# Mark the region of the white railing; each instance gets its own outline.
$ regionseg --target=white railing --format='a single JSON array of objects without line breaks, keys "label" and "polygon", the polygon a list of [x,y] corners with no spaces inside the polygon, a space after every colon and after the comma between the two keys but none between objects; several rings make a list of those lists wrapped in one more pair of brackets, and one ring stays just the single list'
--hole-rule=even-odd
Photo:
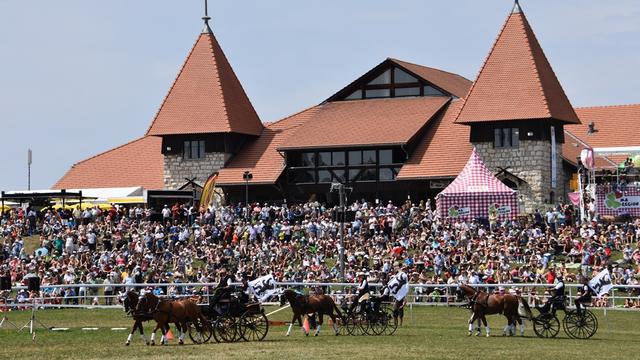
[{"label": "white railing", "polygon": [[[14,287],[12,292],[0,296],[0,311],[4,308],[19,308],[30,309],[34,303],[40,308],[121,308],[120,297],[120,292],[140,288],[163,288],[171,293],[160,295],[168,298],[190,297],[201,295],[201,300],[206,304],[217,283],[152,283],[150,284],[85,284],[41,285],[40,293],[35,297],[16,299],[17,291],[28,290],[26,286]],[[467,300],[459,299],[456,294],[457,284],[410,284],[410,290],[407,296],[407,306],[456,306],[465,304]],[[289,282],[276,282],[278,288],[319,289],[331,295],[339,302],[351,297],[357,284],[351,283]],[[499,287],[504,287],[506,292],[516,288],[520,289],[519,294],[527,299],[530,304],[541,303],[549,296],[543,291],[552,287],[547,284],[486,284],[470,285],[490,292]],[[640,285],[615,285],[606,300],[599,300],[605,304],[597,308],[616,309],[624,309],[622,303],[628,299],[638,300],[640,293]],[[566,294],[572,306],[577,295],[580,284],[566,284]],[[75,290],[75,294],[70,296],[64,296],[64,291],[71,288]],[[104,295],[106,288],[114,289],[114,294]],[[370,285],[374,290],[382,285],[378,283],[371,283]],[[84,288],[84,294],[79,294],[79,288]],[[277,302],[269,302],[264,304],[273,305]],[[242,285],[235,282],[235,286]],[[598,301],[594,296],[594,302]]]}]

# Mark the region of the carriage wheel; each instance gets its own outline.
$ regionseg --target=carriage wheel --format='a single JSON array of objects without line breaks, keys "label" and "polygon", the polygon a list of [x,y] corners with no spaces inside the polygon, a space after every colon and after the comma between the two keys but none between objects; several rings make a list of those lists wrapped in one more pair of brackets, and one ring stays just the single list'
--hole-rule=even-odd
[{"label": "carriage wheel", "polygon": [[383,334],[388,336],[393,335],[396,331],[398,327],[397,319],[394,319],[393,315],[393,311],[390,307],[386,307],[382,310],[384,311],[387,324],[383,332]]},{"label": "carriage wheel", "polygon": [[218,318],[215,322],[213,328],[213,333],[214,339],[218,342],[234,342],[238,335],[237,329],[236,322],[235,318],[225,315]]},{"label": "carriage wheel", "polygon": [[560,323],[555,315],[541,315],[533,319],[533,323],[534,331],[538,337],[543,338],[552,338],[556,337],[559,332],[560,328]]},{"label": "carriage wheel", "polygon": [[269,329],[269,325],[268,320],[265,314],[261,312],[252,314],[245,312],[242,316],[239,321],[238,327],[240,331],[240,337],[246,341],[261,341],[265,338],[267,334]]},{"label": "carriage wheel", "polygon": [[389,320],[386,313],[381,310],[377,313],[371,314],[369,325],[369,335],[383,335],[388,325]]},{"label": "carriage wheel", "polygon": [[339,335],[350,335],[347,326],[348,318],[347,314],[342,316],[337,316],[336,319],[336,327],[337,325]]},{"label": "carriage wheel", "polygon": [[355,313],[350,315],[347,319],[347,330],[350,335],[355,336],[359,336],[367,334],[368,327],[368,323],[366,318],[363,314]]},{"label": "carriage wheel", "polygon": [[199,344],[205,343],[209,341],[213,333],[212,324],[208,321],[203,322],[198,318],[197,324],[191,323],[188,330],[189,336],[194,343]]},{"label": "carriage wheel", "polygon": [[598,322],[596,316],[591,311],[585,310],[583,314],[579,315],[576,311],[567,312],[565,317],[563,320],[563,327],[568,336],[575,339],[587,339],[593,336],[597,332],[598,326]]}]

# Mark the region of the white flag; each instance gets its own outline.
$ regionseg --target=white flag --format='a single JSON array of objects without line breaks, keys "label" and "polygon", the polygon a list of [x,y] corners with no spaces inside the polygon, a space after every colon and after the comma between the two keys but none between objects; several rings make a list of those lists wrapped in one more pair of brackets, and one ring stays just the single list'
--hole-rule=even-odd
[{"label": "white flag", "polygon": [[252,288],[260,302],[264,302],[276,292],[276,285],[275,280],[272,274],[269,274],[249,282],[249,286]]},{"label": "white flag", "polygon": [[597,297],[600,297],[608,293],[613,286],[610,274],[607,268],[598,273],[593,279],[591,279],[589,283],[589,287],[593,290]]},{"label": "white flag", "polygon": [[409,285],[408,280],[406,274],[402,273],[401,272],[400,276],[396,275],[392,277],[388,284],[389,291],[392,296],[398,301],[402,300],[408,293],[409,289]]}]

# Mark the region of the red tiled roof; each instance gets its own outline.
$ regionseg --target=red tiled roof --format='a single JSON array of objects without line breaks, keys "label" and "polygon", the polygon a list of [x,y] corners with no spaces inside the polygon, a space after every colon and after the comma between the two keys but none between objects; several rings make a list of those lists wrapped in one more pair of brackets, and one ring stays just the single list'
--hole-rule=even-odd
[{"label": "red tiled roof", "polygon": [[453,100],[442,115],[431,121],[430,125],[410,157],[405,163],[398,174],[397,179],[402,180],[447,177],[454,177],[458,175],[468,160],[473,147],[469,141],[470,127],[456,123],[454,121],[463,104],[463,100]]},{"label": "red tiled roof", "polygon": [[[581,121],[581,124],[569,125],[565,125],[565,129],[569,131],[583,141],[594,147],[607,147],[640,146],[640,104],[633,104],[631,105],[605,106],[576,108],[576,111]],[[593,122],[597,132],[587,136],[588,124]]]},{"label": "red tiled roof", "polygon": [[335,147],[345,147],[400,144],[405,144],[451,99],[447,97],[414,97],[408,98],[374,99],[331,102],[325,103],[318,106],[319,110],[311,119],[300,126],[279,148],[284,149],[293,149]]},{"label": "red tiled roof", "polygon": [[253,177],[251,184],[274,184],[284,169],[284,160],[277,149],[291,133],[314,116],[318,111],[320,107],[316,106],[308,109],[276,122],[272,123],[265,127],[260,137],[245,145],[226,167],[220,170],[218,178],[216,182],[217,185],[235,185],[244,184],[242,176],[245,170],[252,171]]},{"label": "red tiled roof", "polygon": [[474,84],[471,88],[456,122],[461,123],[526,119],[555,119],[568,123],[576,123],[580,122],[554,73],[523,12],[514,12],[508,18],[482,67]]},{"label": "red tiled roof", "polygon": [[232,132],[251,135],[259,135],[263,127],[259,118],[216,39],[212,32],[205,32],[200,35],[172,86],[147,132],[148,135],[192,134],[199,133],[225,133]]},{"label": "red tiled roof", "polygon": [[[581,124],[565,125],[565,132],[569,134],[565,139],[563,146],[563,157],[568,161],[575,164],[581,150],[587,146],[594,147],[623,147],[640,145],[640,109],[640,104],[632,104],[630,105],[622,105],[576,108],[576,112],[581,120]],[[614,165],[610,162],[618,163],[624,160],[624,157],[608,156],[609,161],[600,156],[596,156],[596,167],[610,167]],[[594,122],[594,129],[599,130],[591,135],[587,134],[590,122]],[[580,140],[572,139],[575,137]]]},{"label": "red tiled roof", "polygon": [[390,58],[388,59],[393,62],[429,82],[457,97],[462,98],[466,96],[473,82],[460,75],[433,68],[420,65],[396,59]]},{"label": "red tiled roof", "polygon": [[53,189],[72,188],[98,188],[142,186],[146,189],[163,189],[163,156],[161,152],[161,137],[146,136],[77,163],[72,166],[69,171],[53,185]]}]

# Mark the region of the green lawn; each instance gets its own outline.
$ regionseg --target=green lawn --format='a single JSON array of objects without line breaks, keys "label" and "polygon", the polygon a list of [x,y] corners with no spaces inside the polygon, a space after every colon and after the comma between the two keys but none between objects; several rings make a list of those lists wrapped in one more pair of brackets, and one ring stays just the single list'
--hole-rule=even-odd
[{"label": "green lawn", "polygon": [[[416,308],[406,313],[405,326],[394,335],[387,337],[364,336],[360,337],[334,336],[326,323],[320,337],[304,337],[297,326],[291,337],[285,337],[286,326],[272,327],[265,341],[257,343],[247,343],[192,345],[188,339],[186,346],[178,346],[175,340],[167,347],[146,347],[137,335],[130,347],[124,347],[127,331],[110,331],[109,327],[130,327],[132,322],[119,310],[50,310],[38,312],[38,317],[48,326],[71,327],[68,332],[50,332],[38,330],[36,341],[32,342],[30,335],[12,330],[0,330],[0,359],[26,358],[31,359],[80,359],[107,358],[130,359],[180,359],[184,358],[223,359],[356,359],[364,358],[389,359],[422,359],[426,358],[445,359],[543,359],[551,357],[585,359],[636,359],[640,353],[640,331],[638,327],[640,313],[608,311],[606,319],[599,310],[600,328],[598,332],[591,340],[570,340],[561,331],[557,339],[538,339],[533,333],[530,322],[526,322],[526,337],[504,338],[500,336],[505,323],[504,318],[495,316],[491,317],[492,337],[466,337],[469,312],[461,308]],[[11,312],[10,319],[21,325],[27,321],[30,314]],[[290,310],[286,309],[269,317],[273,320],[289,320]],[[97,331],[82,331],[82,326],[102,328]]]}]

